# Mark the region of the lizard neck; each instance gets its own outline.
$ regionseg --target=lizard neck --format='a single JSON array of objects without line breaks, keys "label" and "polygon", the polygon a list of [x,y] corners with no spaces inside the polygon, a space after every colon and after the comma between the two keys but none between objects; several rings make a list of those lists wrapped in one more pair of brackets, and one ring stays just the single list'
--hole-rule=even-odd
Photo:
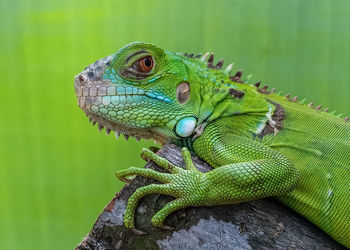
[{"label": "lizard neck", "polygon": [[227,79],[217,80],[214,82],[208,80],[206,83],[202,84],[201,93],[202,91],[202,102],[199,113],[198,126],[202,124],[208,123],[222,117],[224,117],[245,114],[251,114],[255,116],[263,115],[264,116],[273,113],[275,109],[274,105],[268,102],[264,96],[260,93],[259,93],[255,87],[248,84],[237,83],[233,82],[227,77]]}]

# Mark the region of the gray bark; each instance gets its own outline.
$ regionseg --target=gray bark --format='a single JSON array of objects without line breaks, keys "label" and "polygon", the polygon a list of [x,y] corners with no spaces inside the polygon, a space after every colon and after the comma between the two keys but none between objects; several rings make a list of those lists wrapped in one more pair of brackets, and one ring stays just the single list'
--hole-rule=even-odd
[{"label": "gray bark", "polygon": [[[110,249],[345,249],[323,232],[304,218],[285,206],[270,198],[240,204],[208,207],[191,207],[177,211],[166,219],[165,224],[171,226],[175,230],[164,230],[153,227],[151,223],[152,216],[174,198],[157,194],[147,196],[140,201],[136,216],[136,228],[148,233],[144,235],[137,235],[123,226],[123,216],[128,199],[133,192],[141,186],[148,185],[154,181],[137,176],[130,184],[125,186],[105,208],[98,218],[91,231],[75,249],[82,250],[97,249],[101,250]],[[180,167],[184,164],[179,147],[168,143],[158,153]],[[200,171],[205,172],[210,171],[211,167],[193,155],[194,163]],[[151,162],[144,167],[164,171]]]}]

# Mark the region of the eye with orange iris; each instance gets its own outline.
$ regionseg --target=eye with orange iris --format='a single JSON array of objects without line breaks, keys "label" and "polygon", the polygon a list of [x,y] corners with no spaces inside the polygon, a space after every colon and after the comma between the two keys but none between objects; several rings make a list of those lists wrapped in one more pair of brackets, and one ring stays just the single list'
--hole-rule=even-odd
[{"label": "eye with orange iris", "polygon": [[133,66],[134,69],[142,73],[146,73],[150,72],[153,68],[154,64],[153,62],[153,58],[151,56],[147,56],[143,58],[142,58],[134,63]]}]

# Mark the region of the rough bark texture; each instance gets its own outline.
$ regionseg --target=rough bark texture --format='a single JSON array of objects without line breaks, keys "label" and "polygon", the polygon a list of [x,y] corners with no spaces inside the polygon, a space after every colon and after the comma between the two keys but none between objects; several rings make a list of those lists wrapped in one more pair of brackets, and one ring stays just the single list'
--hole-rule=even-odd
[{"label": "rough bark texture", "polygon": [[[173,231],[157,229],[152,226],[151,219],[154,214],[173,198],[159,194],[150,195],[141,200],[136,217],[136,228],[148,233],[144,235],[136,235],[124,227],[122,221],[128,198],[137,188],[151,183],[153,181],[138,177],[130,184],[125,186],[107,206],[97,220],[91,231],[76,248],[77,250],[103,249],[345,249],[333,240],[318,228],[296,213],[272,199],[266,199],[240,204],[209,207],[193,207],[180,210],[171,215],[166,219],[165,224],[174,227]],[[179,166],[183,166],[184,163],[180,153],[180,148],[168,143],[158,153]],[[207,172],[212,168],[194,156],[194,162],[200,171]],[[144,167],[163,171],[151,162]]]}]

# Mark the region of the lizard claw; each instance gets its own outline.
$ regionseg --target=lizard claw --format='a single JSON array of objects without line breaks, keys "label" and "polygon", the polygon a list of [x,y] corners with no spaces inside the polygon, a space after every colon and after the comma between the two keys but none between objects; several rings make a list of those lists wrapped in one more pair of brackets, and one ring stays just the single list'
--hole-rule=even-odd
[{"label": "lizard claw", "polygon": [[[142,159],[148,163],[150,162],[150,158],[145,155],[146,154],[141,153],[140,155]],[[150,151],[154,152],[151,150],[150,150]]]},{"label": "lizard claw", "polygon": [[159,229],[167,231],[172,231],[176,228],[170,226],[164,225],[157,228],[159,228]]},{"label": "lizard claw", "polygon": [[134,180],[136,176],[135,175],[130,177],[118,177],[118,174],[117,176],[119,179],[127,184],[129,184]]},{"label": "lizard claw", "polygon": [[140,235],[144,235],[148,234],[148,233],[135,228],[131,228],[130,231],[135,235],[139,236]]},{"label": "lizard claw", "polygon": [[154,153],[156,153],[161,149],[158,147],[150,146],[149,149],[151,151]]}]

